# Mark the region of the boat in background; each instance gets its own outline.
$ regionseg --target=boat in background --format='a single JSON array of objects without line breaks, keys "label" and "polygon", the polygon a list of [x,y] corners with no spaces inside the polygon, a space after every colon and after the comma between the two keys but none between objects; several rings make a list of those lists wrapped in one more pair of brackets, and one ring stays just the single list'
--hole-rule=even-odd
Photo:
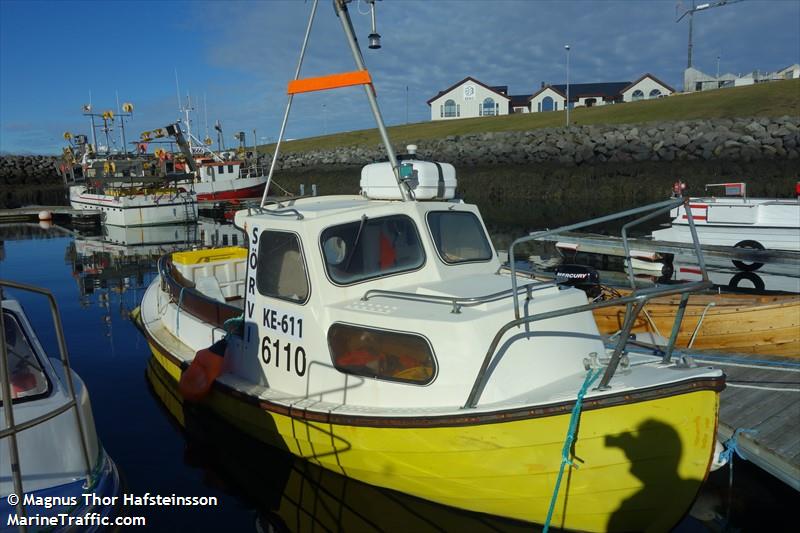
[{"label": "boat in background", "polygon": [[[706,184],[706,190],[711,187],[724,187],[725,196],[691,197],[689,205],[700,244],[728,246],[743,248],[800,251],[800,181],[796,187],[797,199],[771,199],[746,197],[746,183],[732,183]],[[685,207],[680,205],[669,213],[672,218],[671,227],[652,231],[652,239],[685,243],[690,243],[692,239]],[[740,261],[732,261],[741,270],[754,270],[760,267],[760,263],[744,263]],[[685,184],[678,182],[675,186],[683,191]]]},{"label": "boat in background", "polygon": [[[95,531],[104,529],[102,521],[110,519],[116,512],[109,497],[121,495],[121,485],[117,468],[101,445],[96,432],[88,392],[84,383],[70,366],[55,299],[49,291],[0,279],[2,298],[0,370],[3,406],[0,412],[0,472],[0,515],[5,517],[0,529],[10,528],[19,525],[19,519],[43,517],[59,520],[56,530],[69,530],[67,519],[84,519],[80,531]],[[4,291],[9,288],[47,296],[53,313],[61,360],[49,358],[19,302],[6,296]],[[23,494],[28,498],[50,498],[54,505],[31,505],[23,500]],[[89,492],[99,498],[90,502],[82,496]],[[30,522],[29,526],[46,525],[41,522]],[[20,496],[15,503],[12,493]]]},{"label": "boat in background", "polygon": [[100,211],[103,224],[126,227],[195,222],[198,218],[197,199],[193,191],[176,185],[176,179],[164,177],[156,161],[145,155],[121,154],[95,154],[85,136],[75,136],[76,144],[64,150],[64,162],[60,170],[68,188],[70,204],[74,209]]}]

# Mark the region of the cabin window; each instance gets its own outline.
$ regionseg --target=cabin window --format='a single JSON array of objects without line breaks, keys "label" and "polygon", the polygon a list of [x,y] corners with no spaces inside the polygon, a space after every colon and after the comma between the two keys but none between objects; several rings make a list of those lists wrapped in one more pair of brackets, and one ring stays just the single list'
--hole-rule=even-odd
[{"label": "cabin window", "polygon": [[298,236],[293,233],[277,231],[262,231],[259,236],[258,268],[256,278],[257,291],[262,295],[298,303],[304,303],[308,300],[309,287],[302,250]]},{"label": "cabin window", "polygon": [[327,273],[333,282],[339,284],[350,284],[382,276],[418,269],[424,264],[425,256],[416,226],[409,217],[401,215],[369,219],[365,215],[361,220],[328,228],[323,231],[321,237],[321,245]]},{"label": "cabin window", "polygon": [[29,398],[40,396],[47,393],[49,389],[49,383],[43,368],[34,352],[30,341],[24,332],[14,313],[3,311],[4,330],[4,338],[6,345],[8,357],[9,380],[11,387],[11,393],[12,403]]},{"label": "cabin window", "polygon": [[233,173],[233,165],[228,165],[228,173]]},{"label": "cabin window", "polygon": [[218,168],[218,173],[220,174],[224,174],[225,172],[225,167],[224,165],[220,165]]},{"label": "cabin window", "polygon": [[489,261],[493,256],[493,252],[480,222],[474,213],[461,211],[432,211],[427,214],[428,225],[439,255],[444,262],[451,264],[480,261]]},{"label": "cabin window", "polygon": [[371,378],[423,385],[430,383],[435,376],[435,362],[430,344],[425,338],[414,334],[389,331],[336,323],[328,330],[328,341],[333,363],[338,370],[344,373]]}]

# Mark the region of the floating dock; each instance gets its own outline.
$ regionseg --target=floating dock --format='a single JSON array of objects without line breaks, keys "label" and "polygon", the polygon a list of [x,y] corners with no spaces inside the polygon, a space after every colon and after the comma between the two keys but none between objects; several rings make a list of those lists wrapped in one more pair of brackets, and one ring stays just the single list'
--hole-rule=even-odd
[{"label": "floating dock", "polygon": [[[710,354],[706,357],[696,356],[695,361],[699,364],[706,364],[718,367],[725,371],[727,378],[727,388],[721,393],[718,434],[719,441],[723,442],[732,437],[737,429],[748,430],[737,436],[737,447],[748,461],[776,477],[796,490],[800,491],[800,408],[800,361],[769,357],[752,358]],[[737,456],[733,461],[742,461]]]},{"label": "floating dock", "polygon": [[75,223],[86,224],[99,224],[100,220],[101,212],[97,210],[85,210],[75,209],[69,206],[27,206],[23,207],[10,209],[0,209],[0,223],[29,222],[40,220],[39,216],[41,212],[45,211],[50,213],[53,221],[67,219]]}]

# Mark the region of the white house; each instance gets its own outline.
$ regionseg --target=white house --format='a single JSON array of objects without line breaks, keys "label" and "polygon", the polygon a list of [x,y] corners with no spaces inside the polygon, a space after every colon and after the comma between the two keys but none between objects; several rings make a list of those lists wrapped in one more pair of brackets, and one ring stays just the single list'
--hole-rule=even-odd
[{"label": "white house", "polygon": [[[581,107],[594,107],[610,104],[658,98],[670,95],[675,92],[673,88],[659,80],[650,74],[646,74],[634,81],[570,84],[569,89],[570,108]],[[565,84],[555,85],[548,85],[544,85],[529,98],[529,107],[531,112],[539,112],[563,110],[567,100]]]},{"label": "white house", "polygon": [[427,102],[431,109],[431,120],[441,120],[485,116],[505,115],[509,114],[511,99],[507,94],[507,86],[501,86],[491,87],[471,77],[467,77],[436,95]]},{"label": "white house", "polygon": [[711,76],[691,67],[684,70],[684,92],[695,92],[722,88],[743,86],[766,82],[777,81],[800,78],[800,64],[795,64],[773,72],[762,72],[758,70],[741,75],[736,75],[729,73],[717,76]]},{"label": "white house", "polygon": [[[472,77],[467,77],[427,101],[431,108],[431,120],[439,120],[533,112],[556,111],[563,110],[566,104],[566,85],[542,85],[540,89],[532,95],[508,95],[508,86],[488,86]],[[664,97],[675,92],[670,86],[662,82],[650,74],[646,74],[634,81],[570,84],[569,90],[570,107],[588,107]]]}]

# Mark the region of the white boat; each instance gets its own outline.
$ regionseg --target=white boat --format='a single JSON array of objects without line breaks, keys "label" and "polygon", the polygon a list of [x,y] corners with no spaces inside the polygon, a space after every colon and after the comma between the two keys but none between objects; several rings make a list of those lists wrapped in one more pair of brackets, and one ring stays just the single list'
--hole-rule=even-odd
[{"label": "white boat", "polygon": [[[634,315],[654,296],[687,292],[711,285],[707,281],[636,291],[631,297],[587,304],[583,291],[533,279],[501,268],[477,207],[454,199],[455,171],[452,165],[395,157],[370,86],[365,88],[390,160],[366,166],[361,173],[362,195],[303,198],[237,212],[235,219],[247,237],[247,246],[174,253],[160,259],[158,277],[149,285],[136,316],[153,354],[151,365],[175,397],[200,403],[253,437],[345,476],[456,507],[574,530],[613,531],[667,530],[686,513],[713,461],[722,371],[672,360],[669,346],[662,358],[627,346]],[[293,82],[289,90],[371,83],[353,35],[345,0],[333,2],[359,70],[353,73]],[[630,302],[632,313],[613,348],[605,346],[590,309]],[[622,217],[667,208],[684,200],[675,199],[616,215]],[[538,238],[536,234],[513,242],[509,257],[519,245]]]},{"label": "white boat", "polygon": [[[706,184],[706,187],[723,187],[727,196],[691,197],[689,204],[696,229],[701,244],[760,249],[800,251],[800,199],[772,199],[747,197],[745,183]],[[687,214],[684,206],[680,206],[669,212],[672,219],[670,227],[652,232],[652,238],[659,240],[688,243],[691,239]]]},{"label": "white boat", "polygon": [[[17,300],[3,297],[0,330],[0,387],[3,402],[0,416],[0,513],[3,517],[2,530],[15,530],[20,526],[27,526],[29,531],[70,530],[93,531],[104,530],[106,525],[113,525],[113,516],[117,513],[110,497],[119,497],[121,490],[120,480],[116,467],[101,445],[95,429],[88,392],[82,380],[70,367],[57,309],[52,294],[45,290],[0,280],[0,290],[9,288],[47,295],[56,321],[56,332],[61,353],[60,360],[48,357],[23,309]],[[83,497],[92,493],[97,499]]]},{"label": "white boat", "polygon": [[173,187],[147,187],[134,184],[111,183],[94,187],[90,182],[82,185],[72,185],[69,189],[70,205],[76,209],[100,211],[104,224],[125,227],[159,225],[175,223],[182,224],[196,221],[198,217],[197,200],[193,192]]}]

